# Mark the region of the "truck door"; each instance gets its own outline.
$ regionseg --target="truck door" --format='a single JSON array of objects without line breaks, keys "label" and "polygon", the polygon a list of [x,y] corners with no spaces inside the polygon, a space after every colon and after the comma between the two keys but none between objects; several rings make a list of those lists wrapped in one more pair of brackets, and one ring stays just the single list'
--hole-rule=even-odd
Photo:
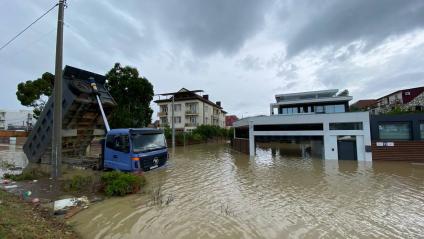
[{"label": "truck door", "polygon": [[129,140],[129,136],[124,134],[118,135],[108,135],[106,140],[105,157],[105,167],[115,169],[126,171],[131,171],[131,160],[129,156],[130,149]]}]

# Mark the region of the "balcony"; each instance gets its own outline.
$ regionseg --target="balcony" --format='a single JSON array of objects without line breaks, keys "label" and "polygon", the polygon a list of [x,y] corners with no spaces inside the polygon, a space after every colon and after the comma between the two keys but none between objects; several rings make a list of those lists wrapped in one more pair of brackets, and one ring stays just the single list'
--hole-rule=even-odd
[{"label": "balcony", "polygon": [[187,115],[198,115],[198,114],[197,110],[188,110],[184,113]]},{"label": "balcony", "polygon": [[168,116],[167,115],[168,113],[164,111],[159,112],[157,113],[158,117]]},{"label": "balcony", "polygon": [[197,127],[199,124],[200,123],[185,123],[185,127]]}]

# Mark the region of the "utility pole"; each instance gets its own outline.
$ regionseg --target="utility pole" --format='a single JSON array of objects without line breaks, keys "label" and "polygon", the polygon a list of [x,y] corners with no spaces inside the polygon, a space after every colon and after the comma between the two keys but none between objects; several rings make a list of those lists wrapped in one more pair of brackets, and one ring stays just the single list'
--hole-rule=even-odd
[{"label": "utility pole", "polygon": [[172,108],[171,118],[172,132],[172,146],[174,152],[175,146],[175,134],[174,117],[174,105],[175,99],[174,101],[175,95],[175,93],[172,97],[172,106],[171,104]]},{"label": "utility pole", "polygon": [[67,0],[59,0],[58,7],[57,37],[56,46],[56,55],[55,72],[54,91],[53,95],[54,99],[54,107],[53,124],[52,147],[52,177],[56,179],[61,176],[62,152],[62,75],[63,53],[63,36],[64,14],[64,8]]}]

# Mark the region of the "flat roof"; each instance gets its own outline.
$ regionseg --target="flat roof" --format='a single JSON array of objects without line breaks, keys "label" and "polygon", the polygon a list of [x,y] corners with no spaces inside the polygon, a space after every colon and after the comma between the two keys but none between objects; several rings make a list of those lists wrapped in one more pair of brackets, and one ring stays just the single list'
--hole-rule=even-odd
[{"label": "flat roof", "polygon": [[323,95],[333,95],[335,94],[340,90],[336,89],[331,89],[327,90],[311,91],[301,92],[291,93],[279,94],[275,95],[276,98],[279,97],[295,96],[310,95],[316,94]]}]

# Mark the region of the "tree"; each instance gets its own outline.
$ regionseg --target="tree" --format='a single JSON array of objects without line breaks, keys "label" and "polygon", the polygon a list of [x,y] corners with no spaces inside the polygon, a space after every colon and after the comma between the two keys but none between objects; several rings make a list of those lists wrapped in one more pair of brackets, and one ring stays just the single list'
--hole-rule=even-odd
[{"label": "tree", "polygon": [[[144,127],[151,123],[151,119],[153,111],[150,107],[150,103],[153,99],[153,86],[145,77],[139,76],[138,70],[129,66],[123,67],[117,62],[112,69],[107,74],[106,87],[114,98],[118,105],[112,113],[110,120],[110,124],[112,128]],[[34,117],[37,118],[43,110],[48,98],[52,93],[54,78],[53,74],[46,72],[42,76],[36,80],[23,82],[18,85],[16,94],[18,99],[22,105],[34,108]]]},{"label": "tree", "polygon": [[22,105],[29,107],[33,107],[34,117],[38,118],[40,114],[43,110],[48,98],[52,93],[53,84],[54,80],[54,75],[46,71],[42,76],[42,77],[37,79],[33,81],[29,81],[23,82],[18,84],[16,94],[18,99]]},{"label": "tree", "polygon": [[150,107],[150,103],[153,99],[154,93],[152,84],[144,77],[140,76],[137,69],[129,66],[122,67],[119,63],[115,63],[114,67],[106,74],[107,81],[106,82],[106,87],[114,98],[118,105],[110,117],[110,124],[112,128],[131,128],[144,127],[151,123],[151,119],[153,111]]}]

